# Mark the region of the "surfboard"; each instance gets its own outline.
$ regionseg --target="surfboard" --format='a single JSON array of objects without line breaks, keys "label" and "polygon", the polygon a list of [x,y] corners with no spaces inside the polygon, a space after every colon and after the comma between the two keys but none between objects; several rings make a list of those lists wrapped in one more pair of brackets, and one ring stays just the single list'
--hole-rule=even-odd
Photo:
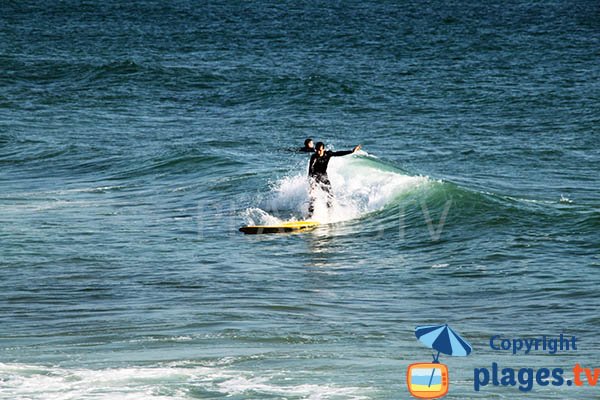
[{"label": "surfboard", "polygon": [[246,234],[256,234],[279,233],[284,233],[304,231],[310,230],[316,228],[319,224],[319,222],[313,221],[295,221],[293,222],[289,222],[283,223],[279,225],[268,225],[250,226],[246,226],[239,228],[239,232],[240,231]]}]

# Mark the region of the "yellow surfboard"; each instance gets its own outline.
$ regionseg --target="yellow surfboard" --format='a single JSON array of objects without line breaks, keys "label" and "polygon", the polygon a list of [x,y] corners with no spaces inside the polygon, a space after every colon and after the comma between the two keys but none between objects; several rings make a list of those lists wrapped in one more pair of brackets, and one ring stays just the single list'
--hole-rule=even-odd
[{"label": "yellow surfboard", "polygon": [[283,223],[279,225],[272,225],[246,226],[239,228],[239,232],[240,231],[246,234],[256,234],[279,233],[283,233],[305,231],[310,230],[316,228],[319,224],[319,222],[313,221],[295,221],[293,222],[289,222]]}]

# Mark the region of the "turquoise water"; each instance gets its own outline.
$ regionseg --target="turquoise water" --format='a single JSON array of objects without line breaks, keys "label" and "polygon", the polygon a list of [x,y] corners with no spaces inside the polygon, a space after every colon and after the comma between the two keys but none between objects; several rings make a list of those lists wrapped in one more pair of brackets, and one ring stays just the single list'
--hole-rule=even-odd
[{"label": "turquoise water", "polygon": [[[2,2],[0,14],[0,399],[213,399],[409,399],[405,383],[408,364],[431,361],[431,351],[415,340],[414,327],[447,322],[474,346],[469,358],[439,357],[449,368],[450,398],[587,398],[598,396],[596,388],[536,387],[530,393],[491,384],[474,393],[473,370],[497,362],[504,368],[600,366],[598,276],[600,241],[599,152],[600,118],[600,7],[593,1],[502,2],[193,2],[184,0],[171,2]],[[333,210],[317,209],[322,226],[307,234],[246,236],[236,231],[242,225],[304,218],[307,209],[306,156],[292,151],[308,136],[340,151],[362,142],[364,152],[331,161],[330,174],[336,200]],[[540,351],[521,357],[489,349],[489,336],[533,337],[563,334],[578,336],[578,351],[550,355]]]}]

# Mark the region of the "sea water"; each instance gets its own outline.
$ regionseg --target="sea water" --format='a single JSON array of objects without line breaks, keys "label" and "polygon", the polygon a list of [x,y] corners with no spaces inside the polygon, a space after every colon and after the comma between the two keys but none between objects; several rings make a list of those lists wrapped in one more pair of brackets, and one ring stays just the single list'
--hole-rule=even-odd
[{"label": "sea water", "polygon": [[[600,129],[600,11],[597,2],[525,1],[479,2],[435,1],[291,2],[7,1],[0,3],[0,398],[7,399],[397,399],[408,398],[405,373],[410,363],[431,361],[432,350],[416,341],[415,326],[447,323],[474,346],[469,358],[439,356],[449,368],[450,398],[570,398],[595,396],[594,388],[536,387],[531,393],[490,385],[474,393],[473,370],[496,362],[508,367],[600,366],[598,278],[600,239]],[[363,151],[331,160],[329,171],[335,202],[330,210],[318,195],[316,215],[322,226],[306,234],[245,236],[236,230],[242,225],[306,219],[310,194],[307,180],[308,154],[295,152],[307,137],[326,143],[328,149],[346,150],[361,142]],[[561,333],[578,338],[578,352],[515,356],[489,348],[489,337],[555,337]]]}]

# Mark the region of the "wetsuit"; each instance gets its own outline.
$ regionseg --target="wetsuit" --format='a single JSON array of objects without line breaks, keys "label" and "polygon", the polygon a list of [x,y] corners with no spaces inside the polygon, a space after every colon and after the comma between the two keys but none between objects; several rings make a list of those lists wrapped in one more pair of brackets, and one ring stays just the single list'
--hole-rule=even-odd
[{"label": "wetsuit", "polygon": [[316,153],[312,155],[309,164],[309,171],[308,173],[310,181],[310,188],[311,196],[309,206],[309,217],[311,217],[314,211],[314,206],[315,198],[314,193],[317,188],[321,188],[327,195],[327,205],[330,209],[332,205],[332,193],[331,184],[327,175],[327,169],[330,158],[336,156],[344,156],[354,153],[351,151],[337,151],[339,152],[326,151],[324,155],[321,157]]},{"label": "wetsuit", "polygon": [[299,152],[312,153],[316,152],[315,151],[315,148],[313,147],[314,148],[308,147],[303,147],[299,149]]}]

